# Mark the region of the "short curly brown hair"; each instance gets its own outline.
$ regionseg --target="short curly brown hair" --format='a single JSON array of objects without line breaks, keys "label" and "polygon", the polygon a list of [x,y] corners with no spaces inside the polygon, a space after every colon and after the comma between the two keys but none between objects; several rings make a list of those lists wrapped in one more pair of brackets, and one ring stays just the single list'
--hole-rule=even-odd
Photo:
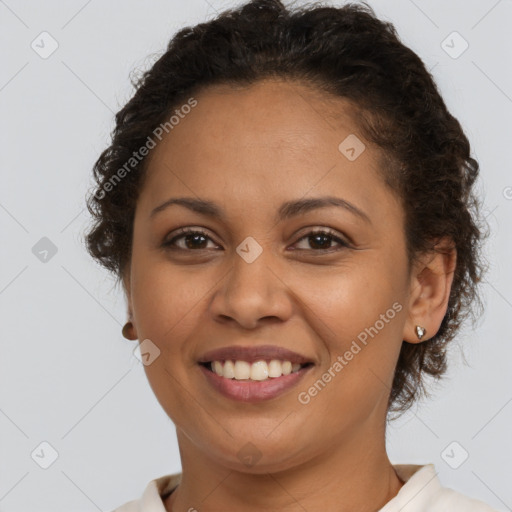
[{"label": "short curly brown hair", "polygon": [[[470,155],[470,145],[457,119],[449,113],[432,77],[419,57],[401,42],[392,24],[378,19],[368,4],[347,4],[339,8],[316,5],[290,10],[278,0],[253,0],[235,9],[224,11],[213,20],[180,30],[170,41],[165,52],[148,71],[132,82],[136,90],[132,98],[116,115],[111,144],[100,156],[94,165],[95,191],[87,198],[87,207],[95,221],[86,236],[87,249],[91,255],[121,281],[130,264],[135,205],[144,180],[147,158],[132,159],[138,150],[145,145],[149,134],[168,119],[171,112],[193,94],[213,84],[249,85],[261,79],[275,77],[312,85],[320,92],[348,99],[357,109],[356,119],[363,136],[380,147],[386,160],[381,170],[386,183],[401,197],[406,217],[406,237],[409,265],[418,255],[433,249],[433,241],[450,236],[458,253],[447,312],[436,335],[420,344],[402,343],[387,410],[403,413],[423,394],[428,395],[424,380],[427,375],[439,379],[446,370],[447,346],[469,314],[476,320],[474,304],[482,306],[477,287],[485,270],[480,249],[485,235],[479,214],[480,204],[472,189],[479,172],[479,164]],[[133,171],[121,173],[130,160]]]}]

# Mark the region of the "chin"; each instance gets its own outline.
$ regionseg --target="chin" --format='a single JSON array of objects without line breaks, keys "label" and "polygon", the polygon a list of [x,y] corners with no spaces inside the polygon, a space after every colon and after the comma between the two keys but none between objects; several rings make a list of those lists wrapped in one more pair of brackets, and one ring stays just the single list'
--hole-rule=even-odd
[{"label": "chin", "polygon": [[[301,464],[309,458],[304,449],[297,444],[297,437],[289,434],[286,439],[275,438],[271,440],[264,435],[247,436],[243,438],[230,439],[218,446],[217,454],[212,454],[213,441],[208,443],[210,455],[217,463],[221,462],[225,467],[238,472],[250,474],[263,474],[274,473],[286,470]],[[291,443],[291,439],[296,440]]]}]

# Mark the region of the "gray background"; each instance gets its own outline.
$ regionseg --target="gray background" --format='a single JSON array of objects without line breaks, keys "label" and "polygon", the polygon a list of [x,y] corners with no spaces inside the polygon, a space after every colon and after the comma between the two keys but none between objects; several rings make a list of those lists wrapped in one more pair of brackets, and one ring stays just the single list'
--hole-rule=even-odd
[{"label": "gray background", "polygon": [[[125,340],[120,333],[126,317],[124,297],[111,278],[87,256],[82,237],[89,220],[84,197],[92,183],[91,166],[107,144],[115,113],[133,93],[128,78],[131,70],[148,68],[178,28],[205,20],[237,2],[207,0],[170,1],[99,0],[47,1],[0,0],[1,73],[0,78],[1,161],[0,216],[1,225],[0,308],[1,321],[0,392],[0,511],[108,511],[140,495],[150,479],[181,470],[173,426],[152,394],[140,362],[131,354],[138,342]],[[465,128],[483,172],[479,187],[493,234],[486,249],[491,266],[483,288],[486,312],[474,331],[469,325],[452,346],[450,371],[430,402],[421,403],[388,429],[388,448],[392,463],[434,463],[443,484],[485,501],[500,511],[512,510],[511,430],[512,390],[510,373],[512,293],[510,220],[512,216],[512,178],[510,170],[512,95],[511,51],[512,2],[508,0],[450,1],[395,0],[369,2],[380,16],[393,22],[404,42],[418,53],[434,74],[449,108]],[[34,42],[48,51],[52,42],[40,33],[46,30],[59,45],[53,54],[44,59],[30,45]],[[51,449],[41,442],[48,442],[59,455],[46,470],[39,465],[51,462]],[[459,56],[464,40],[447,36],[456,30],[470,46]],[[455,470],[466,452],[470,457]],[[47,248],[46,263],[40,259]]]}]

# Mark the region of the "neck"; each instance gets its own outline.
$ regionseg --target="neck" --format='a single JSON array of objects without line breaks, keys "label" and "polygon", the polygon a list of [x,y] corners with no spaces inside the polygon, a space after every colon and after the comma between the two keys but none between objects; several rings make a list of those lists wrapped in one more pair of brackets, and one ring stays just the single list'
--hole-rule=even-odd
[{"label": "neck", "polygon": [[257,512],[270,509],[292,511],[317,510],[336,510],[340,512],[377,512],[398,493],[403,483],[396,474],[386,454],[384,435],[377,437],[368,436],[368,432],[361,431],[348,441],[337,443],[335,448],[285,470],[258,474],[229,469],[206,456],[178,430],[178,438],[182,463],[182,477],[180,485],[164,502],[167,512],[183,512],[191,510],[212,511],[236,510],[240,512]]}]

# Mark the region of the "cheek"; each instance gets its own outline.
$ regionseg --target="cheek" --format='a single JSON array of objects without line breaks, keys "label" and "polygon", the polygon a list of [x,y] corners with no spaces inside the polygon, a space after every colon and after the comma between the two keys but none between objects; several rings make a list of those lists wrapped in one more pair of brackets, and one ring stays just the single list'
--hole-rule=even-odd
[{"label": "cheek", "polygon": [[341,350],[348,340],[356,337],[367,328],[374,325],[377,320],[389,310],[388,318],[395,319],[398,307],[392,308],[394,303],[401,300],[400,287],[390,279],[383,261],[378,262],[374,260],[363,263],[362,258],[356,262],[322,272],[313,270],[309,273],[290,275],[286,283],[298,299],[297,303],[304,306],[300,314],[306,317],[310,323],[314,321],[325,335],[320,337],[333,339],[333,343]]},{"label": "cheek", "polygon": [[[324,432],[333,432],[350,428],[354,425],[360,425],[378,408],[384,412],[393,381],[394,371],[402,341],[403,317],[404,309],[400,302],[381,296],[365,294],[365,301],[352,301],[343,299],[343,303],[338,303],[335,316],[329,305],[329,311],[319,310],[317,323],[318,329],[330,333],[321,340],[327,348],[328,360],[323,364],[316,381],[308,388],[301,389],[300,403],[309,408],[312,418],[322,418],[322,428]],[[328,330],[324,327],[329,316]]]},{"label": "cheek", "polygon": [[365,265],[342,268],[322,278],[308,279],[303,276],[300,287],[296,287],[297,295],[306,298],[307,307],[300,314],[307,317],[307,327],[313,329],[315,338],[326,347],[322,371],[330,373],[324,377],[330,382],[325,398],[332,393],[327,402],[333,400],[348,407],[367,400],[369,408],[375,398],[391,387],[393,373],[402,341],[405,308],[403,302],[403,285],[394,281],[384,261],[373,261]]},{"label": "cheek", "polygon": [[149,338],[158,345],[172,351],[179,350],[177,344],[171,342],[185,339],[197,324],[196,316],[207,298],[208,291],[212,286],[208,279],[201,279],[203,272],[193,271],[191,266],[188,270],[178,270],[166,262],[134,266],[133,274],[132,295],[134,317],[137,324],[139,339]]}]

